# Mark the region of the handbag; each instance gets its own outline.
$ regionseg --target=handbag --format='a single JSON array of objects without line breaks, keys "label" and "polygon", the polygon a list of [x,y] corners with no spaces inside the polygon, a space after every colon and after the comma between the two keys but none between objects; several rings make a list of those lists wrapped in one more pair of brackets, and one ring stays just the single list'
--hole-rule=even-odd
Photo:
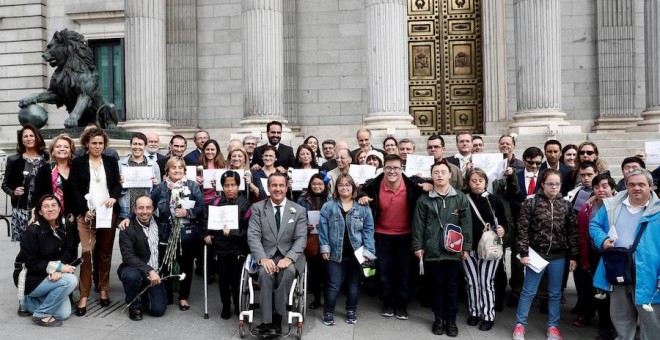
[{"label": "handbag", "polygon": [[643,222],[636,236],[633,244],[630,248],[620,247],[614,247],[606,249],[602,251],[602,257],[605,271],[605,275],[608,282],[613,285],[629,285],[635,283],[635,267],[634,254],[642,235],[647,226],[648,222]]},{"label": "handbag", "polygon": [[318,234],[308,234],[307,237],[307,242],[304,251],[305,256],[309,258],[314,258],[319,256],[320,245],[319,238]]},{"label": "handbag", "polygon": [[[498,237],[496,232],[492,230],[491,224],[485,222],[475,204],[469,195],[466,195],[471,205],[477,216],[484,226],[483,232],[477,247],[477,253],[479,257],[484,260],[500,260],[503,255],[502,239]],[[497,224],[497,218],[496,218],[489,201],[488,202],[489,206]],[[485,200],[488,200],[487,196]]]},{"label": "handbag", "polygon": [[453,254],[461,252],[462,250],[463,241],[462,228],[456,225],[452,224],[444,224],[441,219],[437,205],[437,201],[433,200],[435,210],[442,230],[440,234],[440,248],[446,252]]}]

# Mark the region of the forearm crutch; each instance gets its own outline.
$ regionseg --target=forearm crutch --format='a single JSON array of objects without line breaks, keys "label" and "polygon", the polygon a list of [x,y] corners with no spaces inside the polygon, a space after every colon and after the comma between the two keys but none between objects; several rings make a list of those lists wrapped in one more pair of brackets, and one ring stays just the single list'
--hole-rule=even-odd
[{"label": "forearm crutch", "polygon": [[208,293],[207,274],[208,276],[207,269],[207,246],[205,243],[204,247],[203,256],[203,269],[204,273],[203,277],[204,281],[203,283],[204,289],[204,319],[209,319],[208,308]]}]

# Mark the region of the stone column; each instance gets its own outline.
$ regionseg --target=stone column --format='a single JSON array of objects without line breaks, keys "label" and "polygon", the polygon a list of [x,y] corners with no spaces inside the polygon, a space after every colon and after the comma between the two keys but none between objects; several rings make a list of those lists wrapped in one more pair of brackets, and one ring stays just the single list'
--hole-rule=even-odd
[{"label": "stone column", "polygon": [[512,119],[516,122],[510,126],[513,131],[523,134],[548,134],[553,135],[559,132],[580,132],[580,127],[569,127],[569,123],[563,119],[566,115],[561,108],[561,51],[560,0],[514,0],[515,49],[517,82],[516,86],[517,98],[517,111]]},{"label": "stone column", "polygon": [[636,84],[635,49],[634,6],[633,0],[610,0],[608,1],[597,1],[598,67],[600,117],[595,121],[593,131],[604,133],[613,132],[623,132],[628,128],[635,126],[640,119],[635,109]]},{"label": "stone column", "polygon": [[481,1],[482,13],[483,53],[483,73],[484,77],[483,82],[483,105],[486,130],[489,133],[498,132],[499,122],[507,122],[507,81],[506,48],[505,1]]},{"label": "stone column", "polygon": [[126,20],[125,58],[126,64],[125,72],[126,78],[126,121],[121,127],[130,130],[155,130],[161,134],[170,134],[168,130],[170,126],[168,122],[166,101],[167,97],[166,70],[166,32],[165,28],[166,0],[125,0],[124,4]]},{"label": "stone column", "polygon": [[409,113],[407,21],[407,0],[366,0],[366,56],[368,99],[368,113],[364,120],[364,124],[372,130],[386,130],[390,127],[389,133],[394,133],[398,136],[410,136],[419,135],[419,131],[416,126],[412,124],[413,118]]},{"label": "stone column", "polygon": [[[242,37],[244,104],[244,118],[240,123],[242,128],[238,133],[246,133],[265,132],[265,126],[269,121],[277,120],[285,124],[289,122],[285,119],[284,100],[284,46],[283,23],[283,0],[242,0]],[[283,132],[287,133],[291,130],[285,127]]]},{"label": "stone column", "polygon": [[644,10],[645,50],[645,54],[646,102],[646,110],[640,115],[643,119],[634,130],[637,131],[660,132],[660,32],[660,22],[657,21],[660,14],[660,0],[646,0]]}]

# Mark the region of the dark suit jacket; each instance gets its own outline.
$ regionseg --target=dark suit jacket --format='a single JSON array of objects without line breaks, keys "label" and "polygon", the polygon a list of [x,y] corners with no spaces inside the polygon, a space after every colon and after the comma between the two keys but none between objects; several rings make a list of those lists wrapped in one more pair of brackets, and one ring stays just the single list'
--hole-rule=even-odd
[{"label": "dark suit jacket", "polygon": [[[285,168],[295,167],[295,155],[292,147],[280,143],[278,149],[278,158],[275,163],[275,167],[282,166]],[[251,165],[258,164],[263,167],[262,155],[264,147],[268,144],[266,144],[259,146],[255,149]]]},{"label": "dark suit jacket", "polygon": [[460,160],[454,156],[448,156],[450,157],[445,157],[445,159],[447,162],[456,166],[460,169]]},{"label": "dark suit jacket", "polygon": [[[147,264],[150,258],[151,254],[148,242],[148,238],[142,229],[142,227],[137,221],[135,217],[133,217],[130,222],[128,227],[119,233],[119,243],[122,260],[117,272],[120,277],[123,270],[129,267],[138,269],[146,275],[152,270],[158,270],[157,268],[153,268]],[[157,224],[153,223],[149,228],[158,228]]]},{"label": "dark suit jacket", "polygon": [[201,153],[198,149],[195,149],[183,157],[184,161],[187,166],[194,166],[198,164]]},{"label": "dark suit jacket", "polygon": [[[87,202],[84,196],[89,193],[90,182],[91,178],[89,163],[89,154],[85,154],[74,159],[72,163],[69,180],[71,182],[72,204],[71,210],[74,215],[79,216],[86,213],[88,210]],[[120,174],[117,160],[109,156],[102,155],[103,164],[107,180],[107,186],[110,197],[118,201],[121,194],[122,188],[120,181]],[[114,206],[115,213],[119,213],[119,205],[117,201]]]},{"label": "dark suit jacket", "polygon": [[328,160],[321,165],[320,170],[328,172],[338,167],[337,160],[335,159],[330,159],[332,160]]},{"label": "dark suit jacket", "polygon": [[[560,162],[559,163],[559,171],[561,175],[561,178],[562,182],[565,182],[571,174],[572,168]],[[548,162],[543,162],[539,168],[539,176],[548,168],[547,163]]]},{"label": "dark suit jacket", "polygon": [[[154,161],[157,161],[163,159],[168,158],[168,157],[159,153],[157,153],[155,154],[156,158]],[[145,152],[145,157],[149,158],[151,155],[149,153]]]}]

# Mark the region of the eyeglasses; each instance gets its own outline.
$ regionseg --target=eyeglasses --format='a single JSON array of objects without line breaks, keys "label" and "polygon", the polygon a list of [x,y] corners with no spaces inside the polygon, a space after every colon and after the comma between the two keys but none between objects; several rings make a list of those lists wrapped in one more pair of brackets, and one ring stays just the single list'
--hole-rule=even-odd
[{"label": "eyeglasses", "polygon": [[338,184],[337,187],[340,188],[350,188],[353,186],[350,184]]},{"label": "eyeglasses", "polygon": [[545,182],[544,185],[555,188],[561,186],[561,183],[559,182]]},{"label": "eyeglasses", "polygon": [[532,165],[540,166],[542,163],[542,161],[534,162],[536,161],[525,160],[526,163],[531,166]]},{"label": "eyeglasses", "polygon": [[595,154],[595,151],[588,150],[584,150],[579,152],[580,155],[588,155],[590,156]]},{"label": "eyeglasses", "polygon": [[397,173],[402,171],[402,168],[400,167],[394,167],[386,166],[388,167],[384,167],[384,171],[390,173]]}]

